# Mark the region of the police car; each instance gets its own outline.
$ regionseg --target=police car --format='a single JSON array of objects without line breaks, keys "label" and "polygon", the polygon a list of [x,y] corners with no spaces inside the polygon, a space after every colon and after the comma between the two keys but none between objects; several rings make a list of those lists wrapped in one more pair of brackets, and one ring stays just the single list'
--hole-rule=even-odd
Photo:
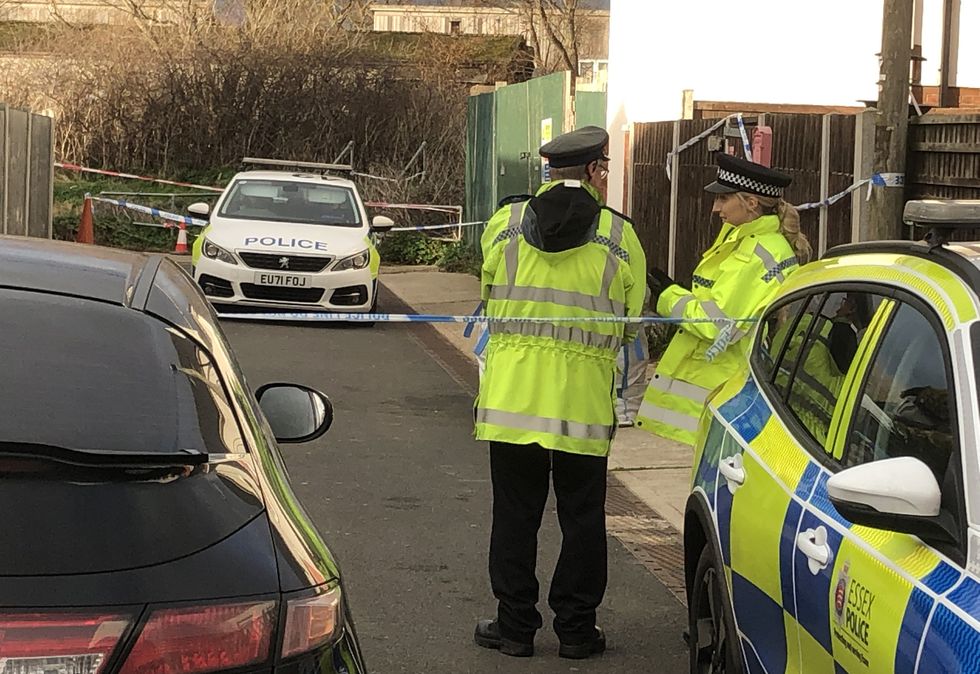
[{"label": "police car", "polygon": [[700,424],[684,530],[692,672],[979,672],[980,668],[980,412],[976,364],[980,354],[980,243],[944,244],[954,227],[980,227],[980,202],[910,202],[905,220],[934,227],[927,243],[879,242],[840,246],[792,275],[760,316],[745,371],[712,394]]},{"label": "police car", "polygon": [[370,223],[355,183],[332,173],[350,173],[351,166],[246,158],[243,163],[281,167],[289,170],[250,170],[236,174],[212,209],[205,203],[192,204],[188,209],[192,214],[209,219],[209,224],[194,243],[192,256],[195,279],[213,304],[284,309],[304,309],[361,312],[373,311],[376,305],[379,256],[374,244],[376,235],[390,230],[394,222],[380,215]]}]

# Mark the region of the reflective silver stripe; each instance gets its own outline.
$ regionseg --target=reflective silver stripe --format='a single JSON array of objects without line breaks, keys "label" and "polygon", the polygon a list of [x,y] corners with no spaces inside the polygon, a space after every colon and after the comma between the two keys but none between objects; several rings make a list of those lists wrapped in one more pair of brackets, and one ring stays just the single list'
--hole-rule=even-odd
[{"label": "reflective silver stripe", "polygon": [[644,401],[639,410],[638,416],[654,421],[658,421],[672,427],[691,432],[696,432],[698,429],[698,419],[670,410],[665,409],[648,402]]},{"label": "reflective silver stripe", "polygon": [[529,431],[547,433],[555,435],[584,440],[598,440],[607,441],[611,438],[613,427],[599,424],[588,424],[561,419],[533,416],[498,410],[483,408],[477,408],[476,413],[477,423],[486,423]]},{"label": "reflective silver stripe", "polygon": [[698,404],[704,404],[706,398],[711,391],[707,389],[681,380],[675,379],[661,375],[655,375],[650,382],[650,386],[665,393],[682,397]]},{"label": "reflective silver stripe", "polygon": [[708,317],[716,319],[729,319],[728,315],[722,311],[718,304],[712,300],[701,301],[701,305]]},{"label": "reflective silver stripe", "polygon": [[777,262],[770,252],[761,244],[757,244],[754,252],[762,261],[768,273],[763,278],[767,280],[771,280],[771,278],[776,278],[781,284],[785,279],[782,272],[783,266]]},{"label": "reflective silver stripe", "polygon": [[617,352],[623,343],[623,339],[617,336],[604,335],[569,326],[561,326],[549,323],[503,323],[495,322],[489,324],[489,331],[491,335],[502,334],[547,338],[567,342],[581,344],[585,346]]},{"label": "reflective silver stripe", "polygon": [[[517,270],[519,259],[519,242],[521,237],[519,234],[507,242],[504,253],[505,263],[507,271],[508,284],[512,286],[516,285],[517,275]],[[508,227],[516,229],[520,225],[523,212],[523,204],[517,203],[511,205],[511,212]]]},{"label": "reflective silver stripe", "polygon": [[[625,305],[605,297],[595,296],[577,292],[527,286],[497,286],[491,288],[490,299],[503,300],[545,302],[597,312],[621,316],[625,314]],[[588,317],[582,317],[583,322],[588,320]]]},{"label": "reflective silver stripe", "polygon": [[687,305],[695,299],[692,293],[681,297],[674,306],[671,311],[671,318],[683,318],[684,311]]},{"label": "reflective silver stripe", "polygon": [[[600,295],[604,296],[608,296],[617,270],[620,263],[619,258],[610,250],[607,256],[604,271]],[[624,220],[618,216],[612,215],[611,229],[609,238],[614,247],[620,247],[623,238],[624,230]]]},{"label": "reflective silver stripe", "polygon": [[611,252],[607,253],[600,292],[600,296],[608,297],[612,284],[614,280],[619,263],[619,259]]}]

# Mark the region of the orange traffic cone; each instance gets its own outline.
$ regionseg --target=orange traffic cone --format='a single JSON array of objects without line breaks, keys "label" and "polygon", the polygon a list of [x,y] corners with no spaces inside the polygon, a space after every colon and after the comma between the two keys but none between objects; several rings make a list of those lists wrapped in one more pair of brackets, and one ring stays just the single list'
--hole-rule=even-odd
[{"label": "orange traffic cone", "polygon": [[79,243],[94,244],[94,231],[93,208],[91,197],[86,196],[83,203],[83,208],[75,241]]},{"label": "orange traffic cone", "polygon": [[176,254],[187,254],[189,253],[187,241],[186,226],[183,222],[180,222],[177,240],[174,252]]}]

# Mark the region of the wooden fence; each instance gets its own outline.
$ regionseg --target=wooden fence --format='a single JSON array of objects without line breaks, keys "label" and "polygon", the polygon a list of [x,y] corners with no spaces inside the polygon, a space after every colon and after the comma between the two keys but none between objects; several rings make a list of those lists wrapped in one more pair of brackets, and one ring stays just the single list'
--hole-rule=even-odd
[{"label": "wooden fence", "polygon": [[[715,140],[708,138],[680,153],[667,157],[685,142],[712,127],[717,120],[703,119],[640,124],[633,126],[630,175],[631,215],[651,266],[656,265],[686,283],[704,251],[713,243],[720,223],[711,215],[712,196],[702,190],[716,175],[715,150],[733,150],[741,157],[742,151],[735,120],[714,132]],[[803,114],[769,113],[744,118],[750,128],[754,125],[771,127],[773,135],[772,166],[794,177],[785,199],[796,204],[818,202],[843,191],[854,183],[871,176],[873,153],[873,122],[870,114]],[[802,230],[810,239],[816,252],[821,253],[831,246],[860,239],[867,223],[866,192],[860,189],[831,206],[801,212]],[[667,179],[668,162],[673,180]]]},{"label": "wooden fence", "polygon": [[51,238],[53,184],[53,118],[11,108],[0,103],[0,234],[12,234]]},{"label": "wooden fence", "polygon": [[[980,199],[980,113],[966,114],[959,111],[946,112],[937,110],[911,120],[909,135],[909,155],[906,186],[906,199]],[[980,240],[980,230],[957,231],[957,240]],[[921,236],[922,231],[910,232],[910,236]]]}]

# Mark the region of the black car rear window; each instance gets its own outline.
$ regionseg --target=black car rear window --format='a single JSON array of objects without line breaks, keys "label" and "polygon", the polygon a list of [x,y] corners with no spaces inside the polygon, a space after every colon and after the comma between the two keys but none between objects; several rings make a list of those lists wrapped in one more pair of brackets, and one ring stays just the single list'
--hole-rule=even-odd
[{"label": "black car rear window", "polygon": [[147,315],[119,306],[87,300],[0,288],[0,350],[3,365],[0,369],[0,442],[31,443],[88,451],[173,453],[185,451],[223,453],[243,451],[241,437],[217,372],[207,353],[180,332]]}]

